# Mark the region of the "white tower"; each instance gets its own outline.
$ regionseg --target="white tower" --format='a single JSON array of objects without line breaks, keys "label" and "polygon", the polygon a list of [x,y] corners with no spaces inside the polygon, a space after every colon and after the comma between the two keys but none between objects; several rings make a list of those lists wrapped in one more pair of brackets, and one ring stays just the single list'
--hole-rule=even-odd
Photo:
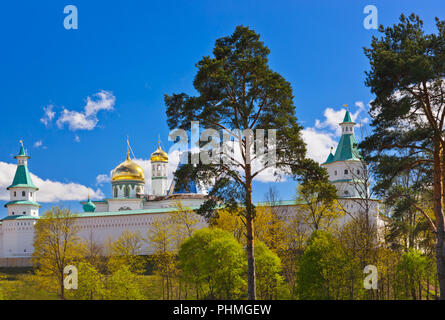
[{"label": "white tower", "polygon": [[[17,169],[12,184],[7,188],[10,193],[10,201],[4,205],[8,210],[8,216],[2,219],[2,227],[3,231],[2,240],[2,251],[1,256],[7,258],[28,258],[32,255],[33,251],[34,226],[39,216],[39,211],[40,205],[36,201],[36,193],[38,189],[33,183],[27,166],[27,162],[30,157],[26,153],[21,141],[20,153],[14,157],[18,160]],[[29,260],[26,264],[30,264]]]},{"label": "white tower", "polygon": [[153,153],[152,153],[150,158],[152,167],[152,175],[151,180],[152,194],[158,196],[163,196],[167,194],[167,172],[168,158],[168,154],[162,150],[160,143],[158,140],[158,149]]},{"label": "white tower", "polygon": [[16,172],[12,184],[7,188],[10,193],[10,201],[4,206],[8,208],[8,216],[20,216],[39,217],[39,212],[40,204],[36,202],[36,193],[38,189],[33,183],[27,166],[27,162],[30,157],[26,153],[22,141],[20,141],[21,145],[19,154],[14,158],[18,161]]},{"label": "white tower", "polygon": [[364,186],[360,185],[363,175],[363,165],[361,156],[358,149],[354,133],[354,127],[356,123],[352,121],[349,111],[346,112],[343,122],[339,124],[342,129],[342,135],[335,154],[330,153],[326,161],[321,165],[328,170],[329,179],[337,188],[338,196],[341,198],[364,198]]}]

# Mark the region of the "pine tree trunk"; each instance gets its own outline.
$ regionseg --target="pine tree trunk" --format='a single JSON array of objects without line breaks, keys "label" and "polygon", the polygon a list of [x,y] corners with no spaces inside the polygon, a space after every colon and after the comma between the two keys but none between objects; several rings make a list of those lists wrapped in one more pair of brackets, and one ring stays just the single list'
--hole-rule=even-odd
[{"label": "pine tree trunk", "polygon": [[251,168],[249,163],[246,166],[246,225],[247,245],[248,279],[248,300],[256,300],[256,286],[255,267],[254,244],[254,208],[252,202],[252,187]]},{"label": "pine tree trunk", "polygon": [[441,144],[438,137],[435,139],[433,159],[434,161],[433,169],[434,171],[433,176],[434,204],[433,206],[436,218],[437,233],[436,234],[436,249],[437,271],[440,290],[440,299],[445,301],[445,235],[444,218],[442,205],[443,197],[445,198],[444,188],[445,188],[444,172],[442,172],[441,161]]}]

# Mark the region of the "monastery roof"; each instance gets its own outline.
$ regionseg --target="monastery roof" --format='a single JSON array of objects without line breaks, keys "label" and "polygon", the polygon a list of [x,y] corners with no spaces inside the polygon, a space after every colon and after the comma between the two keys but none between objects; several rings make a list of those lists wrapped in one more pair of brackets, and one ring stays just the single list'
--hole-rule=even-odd
[{"label": "monastery roof", "polygon": [[41,207],[42,206],[38,203],[33,201],[25,200],[17,200],[15,201],[11,201],[5,204],[4,206],[6,207],[10,205],[31,205],[39,207]]},{"label": "monastery roof", "polygon": [[[130,210],[123,211],[103,212],[90,212],[76,213],[73,215],[77,218],[89,218],[109,216],[126,216],[130,215],[153,214],[158,214],[169,213],[177,211],[177,207],[169,207],[167,208],[154,208],[150,209]],[[272,206],[274,207],[299,205],[295,200],[286,200],[284,201],[278,201],[274,203],[266,202],[258,202],[254,205],[258,207],[265,206]],[[1,219],[0,218],[0,223],[4,220],[10,220],[35,219],[33,220],[39,219],[39,216],[22,216],[19,215],[15,216],[7,216]],[[189,207],[185,207],[185,209],[193,210],[197,210],[200,206],[193,206]],[[354,197],[342,197],[338,199],[351,199]],[[373,201],[377,201],[379,200],[373,199],[369,199]]]},{"label": "monastery roof", "polygon": [[348,110],[346,110],[345,116],[343,122],[344,123],[349,123],[347,122],[351,123],[353,122],[351,118],[350,114]]},{"label": "monastery roof", "polygon": [[22,187],[31,188],[38,190],[38,188],[34,185],[30,174],[28,169],[26,165],[18,165],[16,171],[12,184],[6,189]]},{"label": "monastery roof", "polygon": [[5,220],[34,220],[39,219],[39,216],[34,216],[22,215],[16,215],[12,216],[7,216],[1,219],[2,221]]},{"label": "monastery roof", "polygon": [[[167,208],[155,208],[151,209],[129,210],[122,211],[104,212],[85,212],[76,214],[76,217],[82,218],[86,217],[90,217],[113,216],[130,215],[149,214],[159,214],[173,212],[178,210],[174,207],[169,207]],[[194,206],[196,207],[187,207],[187,209],[195,210],[199,208],[199,206]]]},{"label": "monastery roof", "polygon": [[[362,158],[360,152],[358,148],[358,144],[353,133],[343,133],[334,155],[330,153],[327,159],[323,164],[328,164],[336,161],[357,160],[361,160]],[[349,111],[347,110],[342,124],[345,123],[350,123],[354,124],[351,118]]]}]

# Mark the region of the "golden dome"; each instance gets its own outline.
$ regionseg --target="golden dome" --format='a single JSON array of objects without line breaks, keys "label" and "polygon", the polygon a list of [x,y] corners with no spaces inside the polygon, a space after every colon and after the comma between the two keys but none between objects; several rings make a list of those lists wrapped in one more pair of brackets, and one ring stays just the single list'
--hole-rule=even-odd
[{"label": "golden dome", "polygon": [[131,160],[129,155],[129,151],[127,151],[127,159],[116,167],[112,172],[112,181],[129,180],[134,180],[142,182],[145,182],[145,174],[143,169],[137,164]]},{"label": "golden dome", "polygon": [[168,154],[161,149],[160,142],[158,148],[154,153],[152,153],[150,158],[151,162],[168,162]]}]

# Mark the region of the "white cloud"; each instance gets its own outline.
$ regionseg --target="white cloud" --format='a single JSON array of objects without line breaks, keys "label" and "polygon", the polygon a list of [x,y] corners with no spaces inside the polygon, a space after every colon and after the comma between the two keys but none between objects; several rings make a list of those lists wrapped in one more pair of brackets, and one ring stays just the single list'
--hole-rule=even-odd
[{"label": "white cloud", "polygon": [[40,141],[36,141],[33,146],[36,148],[42,147],[43,145],[43,144],[42,140],[38,140]]},{"label": "white cloud", "polygon": [[111,182],[111,178],[110,175],[105,174],[101,174],[96,177],[96,184],[99,185],[104,185],[102,184],[107,183]]},{"label": "white cloud", "polygon": [[52,121],[55,116],[55,112],[53,110],[54,105],[49,105],[43,108],[44,112],[44,115],[40,120],[47,128],[49,125]]},{"label": "white cloud", "polygon": [[78,143],[80,142],[80,139],[78,135],[75,135],[74,141]]},{"label": "white cloud", "polygon": [[[100,199],[104,197],[103,193],[100,189],[94,190],[83,185],[74,182],[64,183],[41,178],[31,173],[31,175],[33,182],[39,189],[36,195],[38,202],[47,203],[62,201],[79,201],[87,199],[88,195],[94,199]],[[0,162],[0,200],[9,200],[9,191],[5,189],[12,183],[16,169],[16,165],[3,162]]]},{"label": "white cloud", "polygon": [[303,129],[302,134],[303,139],[307,145],[307,157],[312,159],[322,164],[327,158],[329,154],[331,147],[336,148],[337,143],[334,139],[334,134],[327,132],[323,132],[319,131],[315,128],[309,128],[311,127]]},{"label": "white cloud", "polygon": [[61,113],[56,123],[59,128],[63,128],[65,124],[68,124],[69,129],[73,131],[80,130],[93,130],[97,125],[98,121],[97,115],[100,110],[110,111],[114,109],[115,101],[115,96],[111,92],[102,90],[91,97],[89,95],[87,98],[87,103],[85,106],[83,111],[74,111],[64,108]]}]

